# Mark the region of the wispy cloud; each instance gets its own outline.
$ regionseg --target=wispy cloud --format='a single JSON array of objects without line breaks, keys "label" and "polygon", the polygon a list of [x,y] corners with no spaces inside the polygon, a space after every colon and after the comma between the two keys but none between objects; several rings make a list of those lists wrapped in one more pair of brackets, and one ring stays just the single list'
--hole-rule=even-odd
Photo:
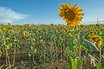
[{"label": "wispy cloud", "polygon": [[19,21],[26,18],[27,16],[27,15],[13,11],[12,9],[4,7],[0,7],[0,22],[3,23],[12,23],[18,21]]}]

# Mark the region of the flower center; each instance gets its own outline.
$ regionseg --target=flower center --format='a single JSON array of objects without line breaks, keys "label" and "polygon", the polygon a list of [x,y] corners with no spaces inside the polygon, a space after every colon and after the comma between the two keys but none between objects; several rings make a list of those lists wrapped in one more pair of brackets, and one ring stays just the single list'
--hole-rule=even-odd
[{"label": "flower center", "polygon": [[69,9],[65,11],[65,18],[71,21],[74,20],[75,16],[75,13],[70,9]]}]

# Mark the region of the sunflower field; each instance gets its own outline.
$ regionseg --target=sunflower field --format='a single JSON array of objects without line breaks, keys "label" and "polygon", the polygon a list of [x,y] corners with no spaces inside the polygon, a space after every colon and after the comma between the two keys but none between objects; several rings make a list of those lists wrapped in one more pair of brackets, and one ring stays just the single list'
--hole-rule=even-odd
[{"label": "sunflower field", "polygon": [[0,24],[0,69],[104,69],[104,25],[98,24],[83,25],[79,24],[83,17],[82,16],[84,15],[81,8],[76,4],[73,6],[72,7],[70,3],[66,4],[62,4],[58,11],[59,12],[59,16],[63,18],[65,21],[67,25],[60,25],[62,24],[56,25],[52,24],[48,25],[37,25],[31,24],[17,25],[13,25],[9,23],[4,25],[5,24]]},{"label": "sunflower field", "polygon": [[0,25],[0,68],[3,69],[14,69],[12,68],[21,69],[26,69],[24,68],[31,69],[103,69],[104,63],[104,41],[104,26],[102,25],[78,25],[77,28],[70,28],[69,26],[63,25],[52,25],[54,24],[48,25],[28,25],[30,24],[22,25],[13,25],[9,24],[7,25]]}]

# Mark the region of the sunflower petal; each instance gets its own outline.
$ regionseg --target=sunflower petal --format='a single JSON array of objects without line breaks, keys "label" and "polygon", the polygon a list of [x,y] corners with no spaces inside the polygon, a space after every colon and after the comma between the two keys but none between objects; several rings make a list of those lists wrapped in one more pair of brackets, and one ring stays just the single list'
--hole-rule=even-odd
[{"label": "sunflower petal", "polygon": [[68,3],[68,8],[71,8],[71,3]]},{"label": "sunflower petal", "polygon": [[99,48],[101,47],[102,43],[102,41],[100,39],[97,43]]},{"label": "sunflower petal", "polygon": [[63,9],[67,9],[68,7],[66,4],[62,4],[61,6]]},{"label": "sunflower petal", "polygon": [[63,13],[59,13],[60,17],[63,17],[65,15]]},{"label": "sunflower petal", "polygon": [[59,8],[59,11],[63,11],[63,8]]},{"label": "sunflower petal", "polygon": [[70,8],[73,10],[75,10],[78,6],[78,4],[76,4]]}]

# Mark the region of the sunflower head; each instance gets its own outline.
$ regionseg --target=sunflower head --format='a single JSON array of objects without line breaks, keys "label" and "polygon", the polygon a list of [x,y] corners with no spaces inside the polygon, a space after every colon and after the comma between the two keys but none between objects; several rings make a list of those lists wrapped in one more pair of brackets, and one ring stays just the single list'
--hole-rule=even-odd
[{"label": "sunflower head", "polygon": [[90,36],[94,36],[95,35],[93,31],[90,31],[89,34]]},{"label": "sunflower head", "polygon": [[93,42],[95,42],[95,36],[89,36],[89,40]]},{"label": "sunflower head", "polygon": [[89,39],[90,41],[95,42],[97,43],[98,47],[99,48],[100,48],[102,44],[102,39],[101,41],[100,37],[94,36],[90,36]]},{"label": "sunflower head", "polygon": [[94,32],[98,32],[98,29],[95,29]]},{"label": "sunflower head", "polygon": [[23,31],[23,35],[24,37],[28,37],[29,36],[29,32],[25,31]]},{"label": "sunflower head", "polygon": [[8,34],[11,35],[13,35],[14,31],[12,30],[8,30]]},{"label": "sunflower head", "polygon": [[59,13],[60,17],[61,17],[66,21],[67,25],[71,25],[69,26],[73,27],[77,26],[82,19],[83,13],[81,8],[76,4],[73,6],[72,7],[70,3],[67,4],[62,4],[60,8],[59,9]]}]

